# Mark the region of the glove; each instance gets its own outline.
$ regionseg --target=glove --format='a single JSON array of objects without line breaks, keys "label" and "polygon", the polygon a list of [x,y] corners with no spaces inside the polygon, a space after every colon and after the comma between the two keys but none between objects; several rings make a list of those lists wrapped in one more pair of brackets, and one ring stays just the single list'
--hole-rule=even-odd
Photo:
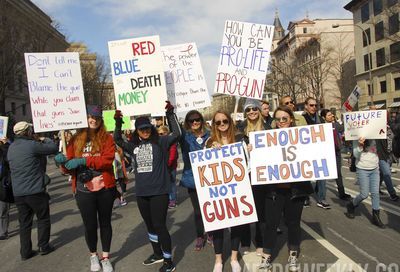
[{"label": "glove", "polygon": [[80,166],[85,166],[86,164],[86,159],[84,158],[74,158],[76,159],[72,159],[66,162],[64,166],[65,166],[65,168],[69,170],[74,169],[75,169]]},{"label": "glove", "polygon": [[167,113],[173,113],[174,109],[174,106],[169,102],[171,101],[166,101],[166,104],[165,109]]},{"label": "glove", "polygon": [[115,122],[115,126],[118,128],[121,128],[123,123],[125,122],[122,119],[123,116],[120,110],[116,110],[115,113],[114,118]]},{"label": "glove", "polygon": [[56,163],[56,164],[60,165],[65,163],[66,161],[67,163],[67,160],[66,156],[62,153],[57,154],[54,158],[54,159]]}]

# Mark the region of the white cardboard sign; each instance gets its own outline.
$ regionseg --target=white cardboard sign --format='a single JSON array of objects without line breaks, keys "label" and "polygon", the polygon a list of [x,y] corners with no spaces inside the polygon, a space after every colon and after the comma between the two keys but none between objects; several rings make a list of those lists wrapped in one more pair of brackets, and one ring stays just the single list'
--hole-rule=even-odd
[{"label": "white cardboard sign", "polygon": [[0,139],[5,137],[7,136],[8,122],[8,117],[6,116],[0,116]]},{"label": "white cardboard sign", "polygon": [[343,114],[343,120],[345,128],[345,138],[347,141],[352,140],[357,140],[361,137],[364,137],[366,139],[387,139],[387,110],[371,110],[369,111],[348,112]]}]

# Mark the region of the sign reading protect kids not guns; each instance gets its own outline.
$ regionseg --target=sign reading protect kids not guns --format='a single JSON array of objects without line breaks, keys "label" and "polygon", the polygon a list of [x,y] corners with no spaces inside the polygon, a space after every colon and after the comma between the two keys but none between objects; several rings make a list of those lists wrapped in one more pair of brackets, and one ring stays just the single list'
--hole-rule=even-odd
[{"label": "sign reading protect kids not guns", "polygon": [[361,137],[368,139],[387,139],[387,114],[386,110],[372,110],[370,111],[349,112],[343,114],[343,117],[345,129],[345,140],[357,140]]},{"label": "sign reading protect kids not guns", "polygon": [[87,122],[86,109],[84,97],[79,58],[79,54],[75,52],[61,53],[25,53],[25,63],[28,81],[28,85],[34,130],[36,133],[41,132],[55,131],[65,129],[74,129],[87,127]]},{"label": "sign reading protect kids not guns", "polygon": [[232,21],[225,21],[224,33],[220,55],[219,63],[214,90],[215,93],[220,93],[237,96],[254,98],[261,100],[262,98],[268,66],[274,30],[274,26]]},{"label": "sign reading protect kids not guns", "polygon": [[250,153],[251,165],[251,180],[253,185],[300,182],[299,181],[337,179],[336,159],[334,147],[332,124],[318,124],[320,125],[305,126],[254,132],[250,132],[250,142],[253,148]]},{"label": "sign reading protect kids not guns", "polygon": [[223,146],[219,149],[206,149],[190,152],[189,154],[192,166],[199,203],[206,232],[225,228],[249,223],[257,221],[257,216],[249,178],[242,144],[241,142]]},{"label": "sign reading protect kids not guns", "polygon": [[203,73],[196,45],[195,43],[189,43],[185,44],[166,46],[161,47],[165,72],[165,76],[168,96],[168,100],[176,106],[176,112],[183,112],[195,109],[207,107],[211,105],[206,83]]},{"label": "sign reading protect kids not guns", "polygon": [[155,113],[164,111],[165,103],[167,99],[166,88],[159,36],[151,36],[138,38],[113,41],[108,42],[111,67],[114,89],[116,105],[117,109],[121,110],[125,116],[132,116]]}]

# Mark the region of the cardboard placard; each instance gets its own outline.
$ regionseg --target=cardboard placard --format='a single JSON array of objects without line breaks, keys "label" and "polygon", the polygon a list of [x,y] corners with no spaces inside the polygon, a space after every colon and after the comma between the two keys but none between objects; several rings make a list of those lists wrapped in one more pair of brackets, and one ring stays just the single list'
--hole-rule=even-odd
[{"label": "cardboard placard", "polygon": [[[114,131],[115,127],[115,119],[114,121],[115,110],[105,110],[107,111],[103,111],[103,120],[107,131]],[[129,116],[123,116],[123,118],[122,118],[124,123],[122,125],[122,130],[130,130],[131,128],[131,121]]]},{"label": "cardboard placard", "polygon": [[357,140],[361,137],[364,137],[366,139],[387,139],[387,110],[371,110],[367,111],[349,112],[343,114],[343,119],[345,130],[345,138],[347,141],[352,140]]},{"label": "cardboard placard", "polygon": [[0,139],[6,137],[7,137],[8,121],[8,117],[4,116],[0,116]]}]

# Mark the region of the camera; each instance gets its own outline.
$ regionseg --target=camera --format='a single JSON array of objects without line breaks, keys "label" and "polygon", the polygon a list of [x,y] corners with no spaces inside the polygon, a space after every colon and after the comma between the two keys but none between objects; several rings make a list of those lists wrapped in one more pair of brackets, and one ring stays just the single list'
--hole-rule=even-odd
[{"label": "camera", "polygon": [[101,172],[90,169],[85,166],[80,166],[77,171],[77,181],[83,183],[83,184],[92,180],[93,178],[101,175]]}]

